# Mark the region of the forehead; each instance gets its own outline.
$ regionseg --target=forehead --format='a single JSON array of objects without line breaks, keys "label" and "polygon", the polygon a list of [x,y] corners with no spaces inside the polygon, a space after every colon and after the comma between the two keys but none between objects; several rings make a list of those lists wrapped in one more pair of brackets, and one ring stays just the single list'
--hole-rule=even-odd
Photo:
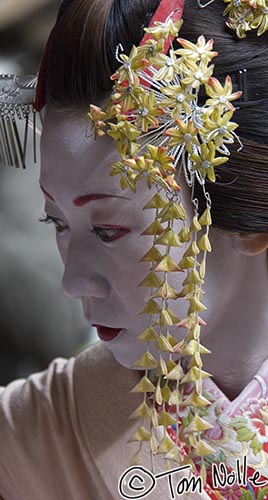
[{"label": "forehead", "polygon": [[95,139],[93,128],[85,112],[73,116],[49,112],[45,117],[43,131],[41,139],[41,165],[40,184],[56,201],[60,206],[64,206],[80,196],[91,194],[104,194],[126,199],[124,203],[129,203],[133,206],[142,207],[153,194],[154,188],[149,190],[144,180],[138,182],[136,194],[129,189],[122,191],[119,176],[110,176],[111,169],[110,167],[113,162],[120,160],[114,141],[108,136]]},{"label": "forehead", "polygon": [[100,189],[108,183],[112,188],[117,190],[118,194],[122,194],[119,184],[119,179],[115,179],[109,176],[110,170],[109,166],[115,161],[120,160],[114,142],[108,136],[96,139],[94,137],[94,131],[86,113],[78,113],[74,115],[66,115],[54,112],[48,112],[45,117],[43,131],[41,141],[41,172],[40,181],[48,190],[59,184],[66,186],[71,183],[72,188],[78,189],[83,187],[83,182],[87,181],[90,184],[94,183],[94,189]]}]

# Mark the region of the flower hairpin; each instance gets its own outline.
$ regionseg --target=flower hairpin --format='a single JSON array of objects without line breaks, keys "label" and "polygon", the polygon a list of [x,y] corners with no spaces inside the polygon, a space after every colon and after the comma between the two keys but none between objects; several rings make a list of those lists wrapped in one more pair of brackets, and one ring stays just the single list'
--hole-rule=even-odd
[{"label": "flower hairpin", "polygon": [[[252,30],[257,30],[257,36],[260,36],[268,30],[268,0],[224,0],[224,2],[228,4],[224,10],[223,15],[228,15],[228,19],[226,23],[227,26],[236,32],[236,35],[240,38],[245,38],[247,33]],[[203,4],[201,0],[197,0],[200,8],[205,8],[216,0],[210,0],[204,4]]]},{"label": "flower hairpin", "polygon": [[234,30],[239,38],[244,38],[247,32],[253,30],[257,30],[257,36],[260,36],[268,30],[268,4],[267,0],[223,0],[228,4],[224,12],[224,15],[228,15],[227,26]]},{"label": "flower hairpin", "polygon": [[[150,272],[138,286],[150,288],[150,298],[140,314],[148,316],[148,327],[136,338],[146,345],[145,352],[133,367],[144,370],[144,376],[132,391],[143,394],[143,402],[131,417],[141,419],[139,427],[130,440],[139,443],[138,449],[131,460],[131,465],[142,463],[141,451],[143,443],[148,440],[152,454],[164,454],[167,460],[182,464],[186,459],[194,465],[195,458],[213,453],[213,449],[204,438],[204,432],[212,427],[202,416],[202,408],[211,404],[202,392],[202,380],[210,375],[204,371],[201,356],[210,353],[200,342],[201,327],[205,325],[202,314],[206,307],[203,302],[203,289],[207,254],[212,250],[209,238],[209,228],[211,224],[211,201],[205,187],[206,179],[215,182],[215,169],[228,161],[230,144],[239,139],[235,132],[238,125],[232,121],[234,110],[233,101],[241,96],[241,92],[233,92],[231,79],[228,75],[222,85],[213,75],[214,66],[211,62],[218,54],[213,49],[213,41],[200,36],[195,44],[177,37],[181,48],[175,49],[170,41],[170,52],[166,54],[164,47],[166,41],[178,34],[182,21],[173,22],[170,16],[164,23],[158,22],[146,29],[147,39],[143,45],[133,48],[129,56],[117,53],[121,65],[112,77],[114,88],[106,111],[91,104],[89,115],[95,129],[96,138],[107,134],[114,139],[120,157],[119,161],[112,164],[110,175],[119,177],[122,189],[130,188],[135,193],[138,181],[145,180],[149,189],[156,186],[156,192],[143,209],[154,211],[151,225],[141,234],[153,238],[152,248],[140,260],[151,264]],[[195,215],[189,220],[182,202],[179,183],[182,171],[190,190]],[[171,303],[178,300],[188,301],[187,317],[181,319],[174,313]],[[202,186],[207,208],[199,214],[199,202],[194,196],[195,182]],[[171,286],[169,276],[175,273],[183,273],[184,278],[180,292]],[[173,247],[185,247],[182,258],[178,263],[170,256]],[[165,433],[161,443],[156,440],[155,429],[160,425],[164,426]],[[185,336],[179,343],[173,332],[178,328],[186,330]],[[187,426],[180,417],[180,408],[188,408]],[[150,351],[151,343],[155,345],[159,355],[157,360]],[[206,93],[206,100],[201,102],[199,97],[201,88]],[[177,429],[172,439],[169,434],[170,425]],[[180,227],[179,233],[175,229],[175,221],[179,221]],[[172,416],[169,408],[176,408]]]}]

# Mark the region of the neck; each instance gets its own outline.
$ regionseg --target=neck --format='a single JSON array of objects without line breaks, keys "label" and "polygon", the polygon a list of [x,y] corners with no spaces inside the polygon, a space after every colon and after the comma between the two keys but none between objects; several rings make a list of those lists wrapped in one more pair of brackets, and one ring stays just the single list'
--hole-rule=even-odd
[{"label": "neck", "polygon": [[265,252],[256,256],[238,255],[238,259],[234,259],[233,266],[233,278],[228,290],[223,289],[223,308],[219,300],[218,312],[216,308],[216,316],[209,326],[203,342],[213,353],[204,358],[204,369],[213,374],[213,379],[217,384],[230,399],[234,399],[254,376],[262,364],[268,357],[268,281],[267,256]]}]

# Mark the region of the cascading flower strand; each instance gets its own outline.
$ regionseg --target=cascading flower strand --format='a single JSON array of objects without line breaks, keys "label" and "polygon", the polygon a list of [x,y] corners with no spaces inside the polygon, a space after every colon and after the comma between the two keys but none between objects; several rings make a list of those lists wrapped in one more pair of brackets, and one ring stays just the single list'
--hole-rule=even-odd
[{"label": "cascading flower strand", "polygon": [[[213,76],[214,66],[211,62],[218,54],[213,49],[213,41],[200,36],[195,44],[181,38],[176,38],[182,48],[175,50],[171,42],[168,55],[164,50],[165,42],[178,34],[182,21],[173,22],[171,16],[163,23],[158,22],[146,29],[147,41],[139,47],[133,47],[129,56],[117,53],[121,65],[112,77],[114,87],[110,101],[105,111],[91,104],[89,115],[95,129],[96,138],[107,134],[114,139],[120,159],[112,164],[110,175],[119,177],[122,190],[129,188],[135,193],[138,181],[144,180],[150,190],[153,186],[156,191],[143,210],[155,211],[153,221],[141,236],[153,238],[152,246],[140,261],[150,263],[150,272],[139,285],[150,289],[150,297],[140,314],[148,315],[148,327],[136,338],[147,346],[145,352],[134,364],[134,368],[144,370],[144,375],[132,391],[143,395],[143,402],[130,417],[141,420],[139,427],[129,441],[138,443],[138,449],[131,460],[131,465],[142,463],[142,445],[149,441],[152,461],[155,454],[164,454],[167,461],[181,464],[187,461],[195,468],[196,458],[201,456],[201,473],[204,475],[203,458],[214,451],[205,438],[205,432],[212,427],[202,416],[202,409],[211,403],[202,392],[202,380],[210,375],[203,370],[202,356],[210,352],[200,342],[201,326],[206,325],[201,316],[206,307],[203,302],[203,291],[207,255],[211,250],[209,231],[211,224],[211,201],[205,188],[206,180],[215,182],[215,168],[228,161],[229,154],[228,145],[239,139],[235,132],[237,124],[231,121],[235,109],[232,102],[241,96],[241,92],[233,92],[231,79],[228,75],[223,85]],[[190,221],[181,200],[179,183],[182,174],[192,194],[194,214]],[[199,215],[199,202],[193,197],[195,182],[202,185],[206,202],[206,210]],[[187,316],[182,319],[177,317],[170,302],[179,300],[188,301]],[[176,290],[171,284],[177,274],[184,275],[181,291]],[[172,248],[185,248],[182,258],[177,263],[171,255]],[[163,425],[164,433],[161,442],[157,440],[154,429]],[[176,328],[187,330],[183,340],[177,342]],[[205,102],[199,103],[199,94],[202,87],[207,97]],[[157,347],[158,359],[151,354],[150,345]],[[175,228],[179,224],[181,229],[176,233]]]}]

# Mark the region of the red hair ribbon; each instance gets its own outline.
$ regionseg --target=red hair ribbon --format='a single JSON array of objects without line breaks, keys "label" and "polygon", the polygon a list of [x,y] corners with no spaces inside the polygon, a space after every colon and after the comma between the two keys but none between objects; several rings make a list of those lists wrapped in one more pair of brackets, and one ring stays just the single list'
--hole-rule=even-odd
[{"label": "red hair ribbon", "polygon": [[[164,23],[170,15],[173,21],[175,22],[181,19],[183,11],[184,0],[162,0],[159,5],[150,23],[149,27],[153,27],[155,22],[159,22]],[[171,36],[164,42],[164,52],[167,53],[174,38],[175,37]],[[140,43],[140,45],[144,45],[147,40],[152,36],[148,33],[146,33]],[[141,78],[139,83],[145,86],[148,87],[148,83]],[[146,68],[144,71],[146,72]]]},{"label": "red hair ribbon", "polygon": [[[182,16],[184,0],[161,0],[159,5],[153,17],[149,26],[150,27],[154,25],[154,22],[163,22],[167,19],[170,14],[172,14],[172,19],[175,21],[179,20]],[[47,61],[49,44],[53,34],[54,28],[53,28],[49,36],[42,59],[40,67],[34,107],[36,111],[40,111],[44,106],[46,102],[45,95],[45,86],[47,67]],[[171,36],[165,43],[165,51],[167,52],[170,46],[170,42],[173,40]],[[150,35],[146,33],[141,41],[140,45],[143,45],[150,36]]]},{"label": "red hair ribbon", "polygon": [[[155,22],[160,22],[164,23],[168,17],[172,14],[172,18],[175,22],[181,19],[183,11],[184,4],[184,0],[161,0],[159,5],[150,23],[149,27],[153,26]],[[164,47],[166,53],[170,47],[170,44],[173,39],[174,38],[170,37],[166,41]],[[140,43],[142,46],[150,37],[150,35],[146,33]]]}]

